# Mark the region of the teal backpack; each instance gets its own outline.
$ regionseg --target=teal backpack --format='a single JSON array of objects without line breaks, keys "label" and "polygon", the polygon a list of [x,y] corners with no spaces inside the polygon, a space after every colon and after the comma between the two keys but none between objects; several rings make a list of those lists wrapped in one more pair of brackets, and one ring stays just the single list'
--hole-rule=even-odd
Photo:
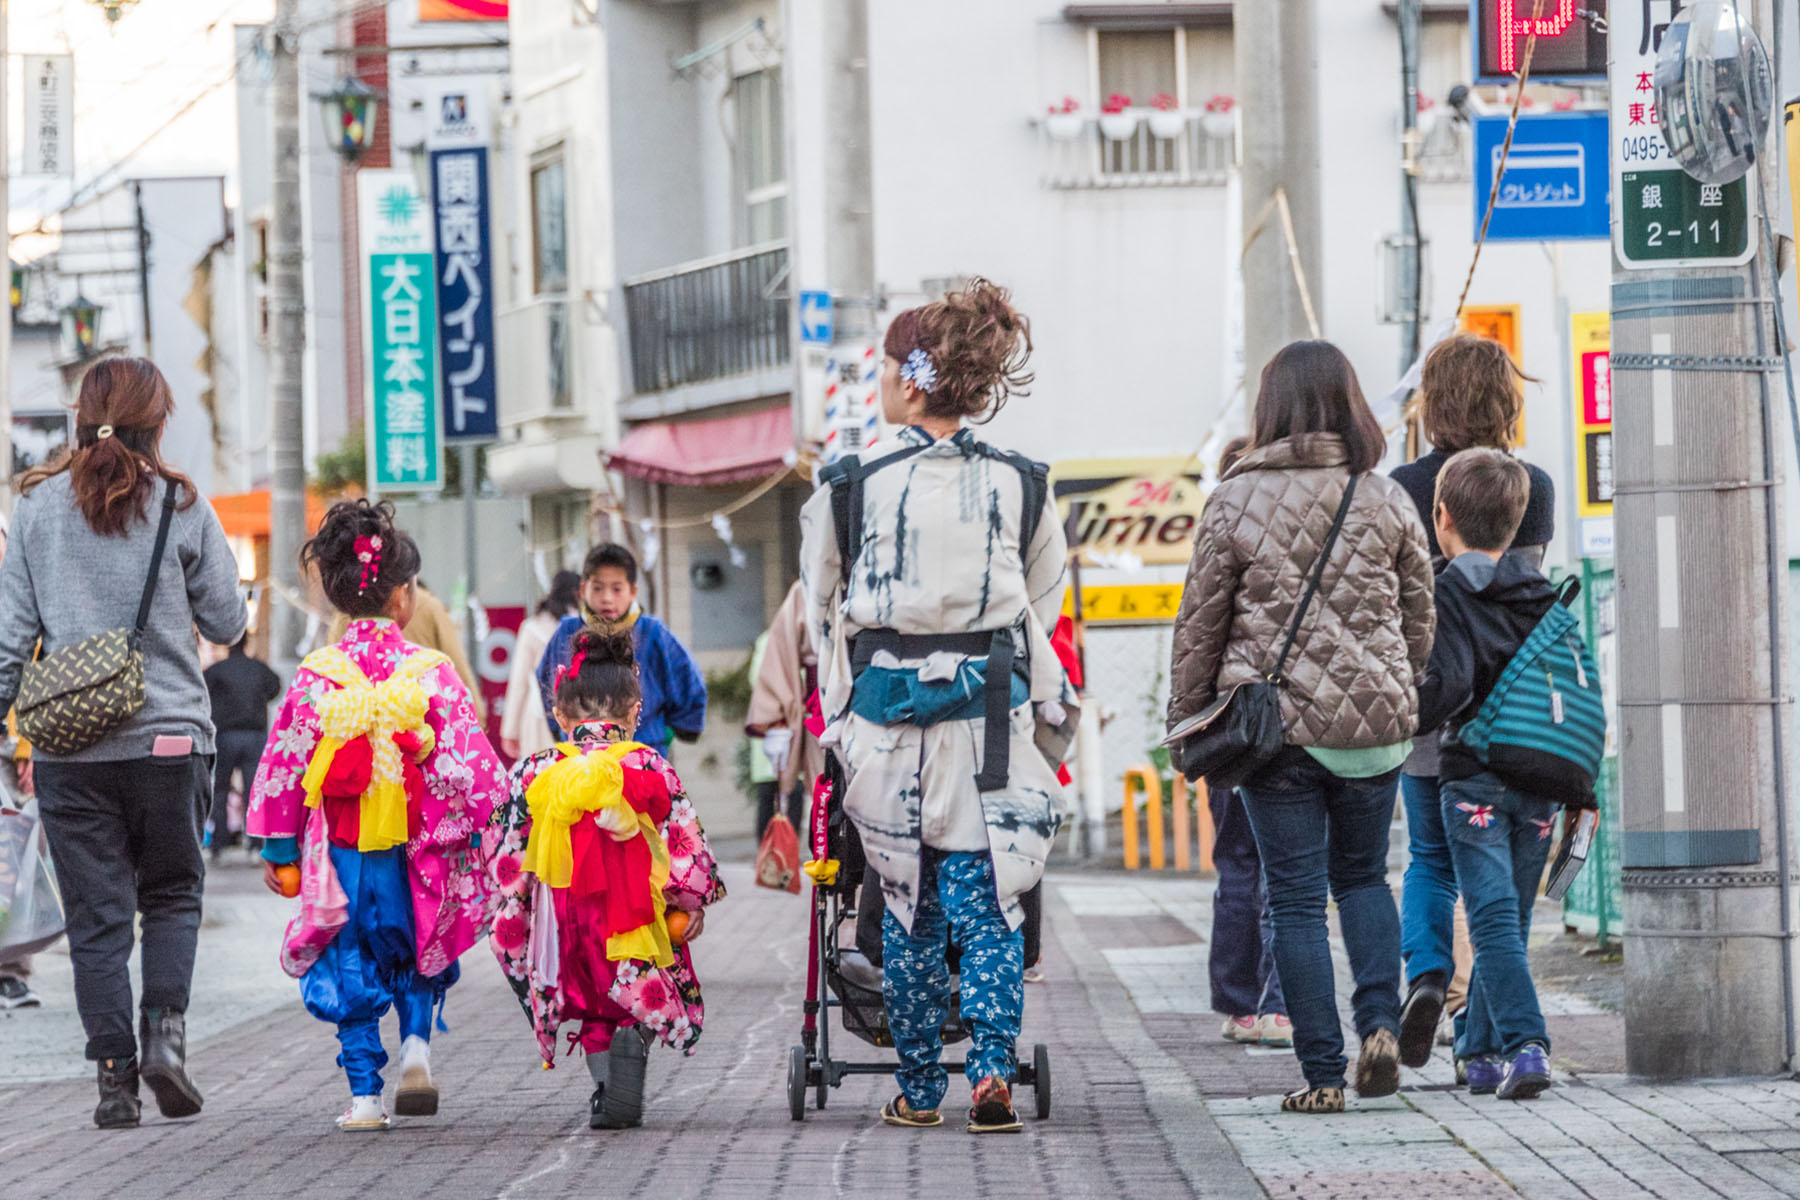
[{"label": "teal backpack", "polygon": [[1595,784],[1606,749],[1606,718],[1599,672],[1570,607],[1579,592],[1579,582],[1569,579],[1559,593],[1559,601],[1546,613],[1507,665],[1474,718],[1459,729],[1457,740],[1509,787],[1533,797],[1576,808],[1595,808]]}]

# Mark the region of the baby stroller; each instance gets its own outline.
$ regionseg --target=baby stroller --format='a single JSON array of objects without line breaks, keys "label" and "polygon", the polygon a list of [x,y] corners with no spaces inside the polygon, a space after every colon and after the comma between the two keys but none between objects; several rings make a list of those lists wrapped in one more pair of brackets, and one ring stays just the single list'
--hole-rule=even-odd
[{"label": "baby stroller", "polygon": [[[816,1109],[826,1108],[828,1089],[839,1087],[847,1076],[890,1074],[895,1063],[833,1059],[830,1050],[830,1010],[838,1010],[845,1030],[878,1049],[893,1047],[888,1028],[879,972],[864,953],[848,952],[839,939],[842,925],[857,920],[859,906],[871,917],[880,901],[880,891],[867,867],[857,832],[842,808],[845,778],[835,754],[827,751],[825,773],[816,789],[810,824],[812,861],[804,868],[813,881],[806,994],[803,1009],[802,1043],[789,1049],[787,1091],[792,1120],[804,1121],[808,1089],[814,1090]],[[1036,1043],[1029,1064],[1019,1061],[1013,1083],[1033,1088],[1037,1118],[1048,1119],[1051,1109],[1051,1074],[1048,1047]],[[945,1046],[966,1039],[970,1032],[960,1023],[955,947],[951,949],[952,978],[950,1012],[942,1032]],[[948,1071],[961,1071],[962,1063],[945,1063]]]}]

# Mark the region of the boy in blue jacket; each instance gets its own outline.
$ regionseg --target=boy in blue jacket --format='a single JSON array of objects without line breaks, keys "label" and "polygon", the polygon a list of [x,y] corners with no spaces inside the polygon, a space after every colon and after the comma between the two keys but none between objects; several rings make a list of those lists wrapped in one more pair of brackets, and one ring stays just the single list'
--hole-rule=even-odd
[{"label": "boy in blue jacket", "polygon": [[674,737],[692,744],[704,729],[707,700],[706,682],[690,655],[664,623],[637,608],[638,564],[629,550],[618,544],[603,544],[590,551],[583,565],[580,613],[564,618],[547,646],[536,673],[546,719],[555,738],[562,736],[552,711],[558,671],[571,663],[574,637],[584,625],[608,636],[629,632],[633,640],[642,694],[641,718],[633,739],[666,755]]}]

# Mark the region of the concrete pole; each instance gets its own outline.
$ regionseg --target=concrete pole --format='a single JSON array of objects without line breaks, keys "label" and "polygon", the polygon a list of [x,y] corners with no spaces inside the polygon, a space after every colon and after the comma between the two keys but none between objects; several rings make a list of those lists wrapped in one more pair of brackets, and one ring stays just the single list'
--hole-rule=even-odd
[{"label": "concrete pole", "polygon": [[822,7],[826,93],[827,156],[825,165],[826,233],[826,271],[836,310],[835,343],[867,345],[879,331],[878,296],[874,252],[868,0],[831,0]]},{"label": "concrete pole", "polygon": [[1283,190],[1292,216],[1296,254],[1315,308],[1323,301],[1319,169],[1315,0],[1235,0],[1233,11],[1236,72],[1239,96],[1242,193],[1245,235],[1263,226],[1244,258],[1246,391],[1252,410],[1262,370],[1274,353],[1291,341],[1313,337],[1290,256],[1280,211],[1264,207]]},{"label": "concrete pole", "polygon": [[1410,292],[1412,303],[1402,327],[1402,342],[1399,370],[1403,377],[1419,355],[1421,347],[1423,237],[1417,222],[1418,161],[1420,137],[1417,120],[1419,101],[1419,41],[1421,33],[1421,0],[1399,0],[1396,16],[1402,51],[1402,141],[1403,153],[1401,235],[1409,241],[1402,256],[1403,279]]},{"label": "concrete pole", "polygon": [[[1627,1068],[1634,1075],[1669,1078],[1779,1074],[1793,1068],[1792,894],[1788,848],[1793,702],[1785,651],[1787,558],[1783,525],[1784,400],[1773,312],[1780,284],[1767,270],[1770,249],[1758,228],[1759,257],[1741,268],[1613,270],[1612,339],[1618,633],[1622,843]],[[1743,3],[1738,7],[1769,40],[1771,5]],[[1754,210],[1759,174],[1748,177]]]},{"label": "concrete pole", "polygon": [[298,555],[306,535],[303,370],[305,335],[301,171],[299,143],[300,95],[298,0],[278,0],[272,27],[273,201],[274,215],[270,252],[269,285],[273,345],[271,377],[272,412],[271,427],[272,462],[270,578],[279,588],[272,601],[271,657],[276,669],[286,677],[297,663],[299,646],[305,628],[304,613],[289,600],[303,595]]},{"label": "concrete pole", "polygon": [[[10,368],[12,321],[9,301],[8,319],[0,323],[0,428],[6,431],[6,449],[0,456],[0,512],[10,515],[12,507],[11,476],[12,405]],[[9,152],[7,98],[8,88],[0,86],[0,224],[4,224],[9,216]],[[7,0],[0,0],[0,67],[8,62],[6,33],[8,10]],[[6,243],[10,249],[10,227],[5,225]],[[5,74],[0,72],[0,85],[5,82]]]}]

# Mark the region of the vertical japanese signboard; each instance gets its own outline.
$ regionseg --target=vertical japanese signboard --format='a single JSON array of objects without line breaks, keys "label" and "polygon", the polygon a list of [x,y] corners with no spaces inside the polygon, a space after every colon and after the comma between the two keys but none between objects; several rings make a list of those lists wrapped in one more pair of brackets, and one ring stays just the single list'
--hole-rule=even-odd
[{"label": "vertical japanese signboard", "polygon": [[64,54],[30,54],[22,56],[24,93],[22,175],[64,176],[72,174],[73,68],[72,56]]},{"label": "vertical japanese signboard", "polygon": [[368,479],[371,493],[436,490],[442,487],[442,427],[438,405],[437,318],[432,210],[410,171],[369,169],[357,174],[368,393]]},{"label": "vertical japanese signboard", "polygon": [[1736,265],[1748,262],[1754,254],[1749,192],[1743,178],[1728,184],[1704,184],[1679,169],[1660,131],[1653,79],[1657,55],[1672,20],[1685,6],[1681,0],[1638,0],[1614,6],[1609,25],[1613,62],[1610,80],[1615,250],[1626,268]]},{"label": "vertical japanese signboard", "polygon": [[1575,382],[1574,394],[1575,450],[1581,552],[1584,557],[1612,555],[1614,471],[1612,428],[1612,401],[1610,367],[1610,313],[1576,313],[1571,316],[1572,377]]},{"label": "vertical japanese signboard", "polygon": [[492,441],[498,434],[493,294],[491,272],[486,98],[468,85],[443,89],[437,95],[428,139],[436,245],[436,278],[444,437],[448,442]]}]

